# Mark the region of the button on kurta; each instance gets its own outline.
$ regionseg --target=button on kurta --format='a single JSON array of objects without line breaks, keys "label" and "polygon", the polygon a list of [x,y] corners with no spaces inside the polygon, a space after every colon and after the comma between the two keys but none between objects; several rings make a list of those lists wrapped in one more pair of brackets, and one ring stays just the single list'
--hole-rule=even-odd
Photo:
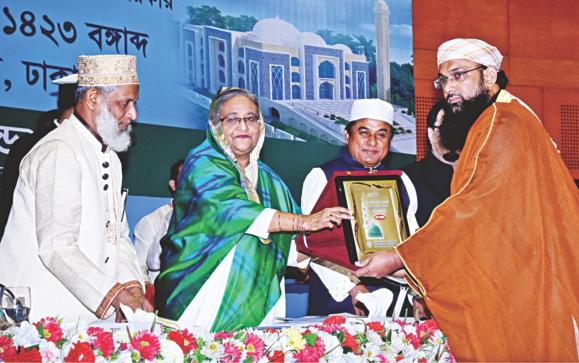
[{"label": "button on kurta", "polygon": [[102,165],[104,168],[108,168],[109,167],[109,163],[105,161],[105,162],[102,163]]},{"label": "button on kurta", "polygon": [[109,188],[108,184],[105,184],[103,188],[105,192],[107,189],[108,191],[108,186]]},{"label": "button on kurta", "polygon": [[105,174],[102,175],[103,180],[107,180],[109,176],[109,175],[105,173]]}]

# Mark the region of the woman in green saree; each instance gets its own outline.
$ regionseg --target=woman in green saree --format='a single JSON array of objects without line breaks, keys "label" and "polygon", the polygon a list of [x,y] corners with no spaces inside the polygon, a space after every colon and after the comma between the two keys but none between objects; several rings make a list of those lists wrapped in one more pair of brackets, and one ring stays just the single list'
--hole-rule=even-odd
[{"label": "woman in green saree", "polygon": [[332,228],[344,219],[351,219],[350,211],[340,207],[328,208],[312,215],[302,215],[288,188],[274,171],[258,159],[265,137],[265,128],[256,98],[244,89],[220,89],[210,106],[209,123],[206,140],[190,152],[180,177],[174,203],[174,211],[167,234],[162,242],[161,272],[156,281],[156,303],[160,316],[203,327],[212,331],[233,330],[273,323],[275,317],[286,315],[283,276],[289,260],[295,260],[295,248],[289,253],[295,232],[304,232]]}]

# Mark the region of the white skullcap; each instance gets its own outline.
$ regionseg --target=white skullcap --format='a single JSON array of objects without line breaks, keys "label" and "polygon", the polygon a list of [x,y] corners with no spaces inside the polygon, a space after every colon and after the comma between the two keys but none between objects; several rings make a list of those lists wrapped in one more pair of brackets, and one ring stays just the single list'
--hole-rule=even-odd
[{"label": "white skullcap", "polygon": [[497,48],[479,39],[467,39],[457,38],[445,42],[439,46],[437,56],[437,64],[439,67],[441,63],[451,60],[462,59],[466,59],[488,67],[493,67],[500,71],[500,68],[503,57]]},{"label": "white skullcap", "polygon": [[351,109],[350,122],[362,119],[373,119],[383,121],[393,126],[393,118],[394,110],[393,106],[389,103],[380,99],[358,99],[353,102]]}]

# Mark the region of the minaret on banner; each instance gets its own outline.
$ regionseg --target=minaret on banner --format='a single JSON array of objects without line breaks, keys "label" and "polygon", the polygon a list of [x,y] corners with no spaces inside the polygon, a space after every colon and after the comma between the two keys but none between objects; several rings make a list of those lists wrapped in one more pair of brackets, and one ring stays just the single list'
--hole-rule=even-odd
[{"label": "minaret on banner", "polygon": [[391,100],[390,93],[390,71],[389,48],[389,10],[387,5],[384,0],[377,0],[374,6],[376,34],[376,61],[377,83],[377,97],[384,100],[389,101]]}]

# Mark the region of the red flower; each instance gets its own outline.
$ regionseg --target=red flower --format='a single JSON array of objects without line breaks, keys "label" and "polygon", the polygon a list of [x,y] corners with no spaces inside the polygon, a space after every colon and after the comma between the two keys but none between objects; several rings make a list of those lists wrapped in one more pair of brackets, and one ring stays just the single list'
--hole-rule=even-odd
[{"label": "red flower", "polygon": [[93,339],[92,344],[94,348],[100,350],[104,358],[109,358],[114,351],[115,350],[113,337],[111,333],[105,331],[101,328],[94,327],[90,327],[87,332]]},{"label": "red flower", "polygon": [[17,350],[13,343],[12,339],[6,336],[0,336],[0,360],[4,359],[5,360],[7,359],[4,357],[10,356],[16,354]]},{"label": "red flower", "polygon": [[233,337],[233,334],[229,332],[225,331],[220,331],[214,334],[214,340],[224,340],[224,339]]},{"label": "red flower", "polygon": [[425,322],[418,325],[416,329],[417,331],[417,335],[424,341],[428,340],[433,333],[438,328],[434,320],[430,320]]},{"label": "red flower", "polygon": [[383,354],[381,353],[377,355],[376,354],[376,359],[380,360],[379,361],[379,362],[384,363],[388,361],[387,357]]},{"label": "red flower", "polygon": [[337,335],[334,333],[344,332],[346,331],[343,325],[332,324],[330,325],[321,325],[317,326],[318,329],[329,334],[332,334]]},{"label": "red flower", "polygon": [[359,354],[359,345],[354,336],[346,332],[345,334],[344,332],[344,340],[342,343],[342,347],[350,350],[355,354]]},{"label": "red flower", "polygon": [[42,318],[39,322],[34,323],[34,324],[38,331],[40,336],[48,341],[58,344],[63,338],[63,333],[59,323],[55,318],[51,317]]},{"label": "red flower", "polygon": [[15,350],[10,350],[3,358],[5,362],[42,362],[42,356],[37,348],[32,348],[28,350],[21,348],[18,352]]},{"label": "red flower", "polygon": [[185,329],[186,330],[180,331],[171,331],[167,336],[168,339],[173,341],[180,346],[184,354],[187,354],[193,350],[198,349],[198,345],[195,337]]},{"label": "red flower", "polygon": [[272,363],[281,363],[285,362],[285,356],[283,352],[284,351],[276,350],[274,351],[272,351],[267,355],[267,359]]},{"label": "red flower", "polygon": [[160,342],[156,336],[147,331],[142,331],[135,337],[133,337],[131,345],[135,349],[139,352],[142,357],[147,360],[153,360],[160,351]]},{"label": "red flower", "polygon": [[221,357],[220,362],[226,362],[224,363],[235,362],[239,362],[241,359],[241,353],[240,349],[230,342],[223,343],[224,353],[223,357]]},{"label": "red flower", "polygon": [[427,363],[427,359],[423,357],[418,359],[418,363]]},{"label": "red flower", "polygon": [[384,326],[380,323],[382,322],[375,321],[377,322],[371,322],[367,324],[368,328],[378,333],[383,333],[384,329]]},{"label": "red flower", "polygon": [[421,340],[419,336],[415,334],[409,333],[410,334],[406,334],[405,339],[416,349],[418,349],[419,348],[421,344]]},{"label": "red flower", "polygon": [[248,357],[252,357],[254,361],[258,361],[264,356],[265,346],[263,340],[256,335],[251,333],[248,333],[244,342],[245,346],[245,350]]},{"label": "red flower", "polygon": [[340,315],[333,315],[335,316],[331,316],[324,320],[323,324],[326,325],[343,324],[346,322],[346,318],[344,316]]},{"label": "red flower", "polygon": [[95,362],[96,358],[89,342],[76,342],[73,347],[65,358],[63,362]]},{"label": "red flower", "polygon": [[319,362],[320,357],[317,352],[313,347],[307,346],[304,349],[294,355],[294,359],[295,359],[299,362]]}]

